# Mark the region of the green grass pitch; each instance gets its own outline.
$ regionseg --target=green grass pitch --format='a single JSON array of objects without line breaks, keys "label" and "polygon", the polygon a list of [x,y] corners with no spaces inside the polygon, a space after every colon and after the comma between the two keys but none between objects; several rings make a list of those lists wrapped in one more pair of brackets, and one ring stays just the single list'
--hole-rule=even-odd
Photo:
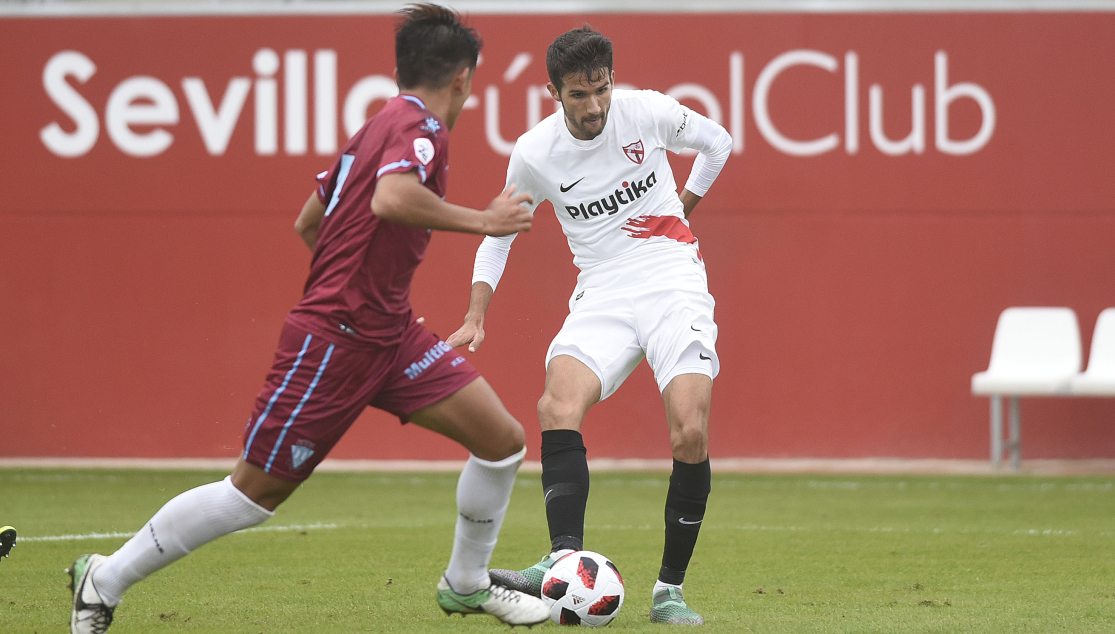
[{"label": "green grass pitch", "polygon": [[[755,475],[715,474],[708,512],[686,583],[687,599],[706,619],[711,632],[800,633],[1115,632],[1115,477],[1014,477]],[[118,609],[111,634],[176,632],[265,634],[298,633],[489,631],[505,628],[487,616],[447,617],[434,604],[434,586],[449,557],[454,521],[455,473],[321,473],[311,478],[263,528],[219,539],[133,588]],[[0,469],[0,524],[16,525],[22,539],[9,558],[0,562],[0,633],[67,632],[70,598],[63,569],[80,553],[113,551],[125,538],[40,539],[46,537],[135,531],[167,499],[188,488],[217,479],[221,474],[196,472]],[[587,546],[614,559],[625,578],[628,595],[613,630],[658,632],[667,627],[647,622],[650,592],[660,560],[667,473],[612,473],[594,475],[588,513]],[[548,547],[538,474],[522,474],[519,479],[492,565],[519,568],[535,562]]]}]

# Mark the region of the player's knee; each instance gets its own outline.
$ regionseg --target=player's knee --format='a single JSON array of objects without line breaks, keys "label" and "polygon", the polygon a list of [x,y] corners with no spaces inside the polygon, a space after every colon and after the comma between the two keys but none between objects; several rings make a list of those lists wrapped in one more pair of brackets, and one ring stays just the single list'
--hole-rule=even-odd
[{"label": "player's knee", "polygon": [[267,474],[257,466],[241,461],[234,470],[231,480],[234,487],[255,503],[269,510],[273,511],[290,496],[300,483],[283,480]]},{"label": "player's knee", "polygon": [[574,403],[557,398],[547,391],[540,399],[537,406],[539,418],[543,431],[554,429],[578,429],[583,413],[580,408]]},{"label": "player's knee", "polygon": [[525,432],[521,424],[516,421],[514,421],[504,438],[504,449],[505,457],[508,457],[521,451],[525,446]]},{"label": "player's knee", "polygon": [[703,460],[707,450],[707,436],[702,426],[694,424],[692,425],[680,425],[671,430],[671,446],[674,457],[690,462],[697,462]]},{"label": "player's knee", "polygon": [[483,440],[482,446],[471,448],[472,453],[483,460],[498,461],[507,458],[520,452],[525,447],[525,433],[522,425],[510,417],[497,434],[490,435]]},{"label": "player's knee", "polygon": [[544,421],[553,417],[554,404],[554,400],[548,393],[544,393],[537,402],[537,412],[540,420]]}]

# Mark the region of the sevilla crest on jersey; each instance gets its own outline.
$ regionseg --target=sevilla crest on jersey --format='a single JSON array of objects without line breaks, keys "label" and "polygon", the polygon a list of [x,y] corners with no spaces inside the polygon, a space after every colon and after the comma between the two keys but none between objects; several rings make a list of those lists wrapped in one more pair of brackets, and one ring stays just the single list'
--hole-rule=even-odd
[{"label": "sevilla crest on jersey", "polygon": [[644,153],[644,148],[641,138],[639,141],[630,144],[623,147],[623,151],[628,158],[637,164],[642,164]]}]

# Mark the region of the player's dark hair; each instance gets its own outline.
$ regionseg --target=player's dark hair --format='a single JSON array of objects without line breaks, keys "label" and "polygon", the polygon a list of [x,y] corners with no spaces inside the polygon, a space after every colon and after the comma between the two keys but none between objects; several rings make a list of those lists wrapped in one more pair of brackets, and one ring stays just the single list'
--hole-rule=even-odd
[{"label": "player's dark hair", "polygon": [[548,77],[553,84],[560,92],[565,77],[572,74],[583,74],[591,82],[597,81],[603,76],[608,76],[613,68],[613,49],[611,41],[586,23],[582,28],[570,30],[556,38],[548,49],[546,58]]},{"label": "player's dark hair", "polygon": [[459,15],[455,11],[435,4],[424,3],[410,5],[398,12],[402,18],[396,26],[396,61],[398,72],[398,83],[402,89],[422,87],[434,89],[444,88],[451,82],[455,74],[464,66],[476,68],[482,42],[476,30],[463,24]]}]

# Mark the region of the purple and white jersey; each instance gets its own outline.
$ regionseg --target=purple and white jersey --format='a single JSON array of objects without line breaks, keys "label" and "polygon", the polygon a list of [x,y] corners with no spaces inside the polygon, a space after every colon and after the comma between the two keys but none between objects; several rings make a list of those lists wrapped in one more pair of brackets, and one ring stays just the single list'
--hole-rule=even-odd
[{"label": "purple and white jersey", "polygon": [[446,196],[449,132],[443,123],[418,98],[404,94],[392,99],[345,144],[332,167],[318,176],[318,195],[326,207],[302,300],[292,310],[291,319],[305,328],[330,337],[342,335],[357,342],[387,344],[398,341],[411,319],[410,286],[415,270],[424,258],[431,231],[386,221],[373,214],[371,202],[379,178],[390,173],[415,172],[425,186],[440,197]]}]

